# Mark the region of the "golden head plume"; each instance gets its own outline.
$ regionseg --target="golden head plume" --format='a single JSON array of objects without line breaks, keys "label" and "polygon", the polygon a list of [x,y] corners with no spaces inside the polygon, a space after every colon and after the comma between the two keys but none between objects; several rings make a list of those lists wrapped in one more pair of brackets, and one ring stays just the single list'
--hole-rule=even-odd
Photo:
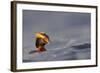
[{"label": "golden head plume", "polygon": [[37,32],[36,34],[36,38],[38,38],[42,39],[47,43],[49,43],[49,37],[44,33],[46,32]]}]

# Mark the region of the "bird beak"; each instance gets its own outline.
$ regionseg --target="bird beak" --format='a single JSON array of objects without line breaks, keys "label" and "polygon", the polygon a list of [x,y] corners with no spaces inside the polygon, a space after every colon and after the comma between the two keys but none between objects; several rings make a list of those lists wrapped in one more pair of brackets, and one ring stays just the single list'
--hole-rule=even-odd
[{"label": "bird beak", "polygon": [[46,43],[50,43],[49,42],[48,38],[44,38],[44,40]]}]

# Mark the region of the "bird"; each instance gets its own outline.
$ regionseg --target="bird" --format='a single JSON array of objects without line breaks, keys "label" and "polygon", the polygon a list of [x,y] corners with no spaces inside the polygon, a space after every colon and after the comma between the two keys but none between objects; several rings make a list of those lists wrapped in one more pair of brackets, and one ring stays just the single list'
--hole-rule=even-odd
[{"label": "bird", "polygon": [[37,52],[42,52],[46,51],[45,45],[49,43],[50,39],[48,35],[44,32],[38,32],[35,34],[36,38],[36,43],[35,44]]}]

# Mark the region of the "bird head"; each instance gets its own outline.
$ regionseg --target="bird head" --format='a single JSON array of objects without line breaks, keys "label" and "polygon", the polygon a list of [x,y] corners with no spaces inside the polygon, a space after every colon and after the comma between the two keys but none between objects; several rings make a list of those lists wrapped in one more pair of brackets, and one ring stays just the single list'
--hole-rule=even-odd
[{"label": "bird head", "polygon": [[38,38],[42,39],[47,43],[49,43],[49,39],[48,35],[47,35],[43,32],[37,32],[36,34],[36,38]]}]

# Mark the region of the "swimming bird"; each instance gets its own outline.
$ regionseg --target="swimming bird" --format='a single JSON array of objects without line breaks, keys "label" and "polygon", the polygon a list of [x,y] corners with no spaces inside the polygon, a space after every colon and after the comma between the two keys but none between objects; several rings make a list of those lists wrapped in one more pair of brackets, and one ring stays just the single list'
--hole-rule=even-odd
[{"label": "swimming bird", "polygon": [[49,43],[49,36],[44,32],[38,32],[35,34],[36,38],[36,43],[35,44],[37,52],[41,52],[46,51],[45,45]]}]

